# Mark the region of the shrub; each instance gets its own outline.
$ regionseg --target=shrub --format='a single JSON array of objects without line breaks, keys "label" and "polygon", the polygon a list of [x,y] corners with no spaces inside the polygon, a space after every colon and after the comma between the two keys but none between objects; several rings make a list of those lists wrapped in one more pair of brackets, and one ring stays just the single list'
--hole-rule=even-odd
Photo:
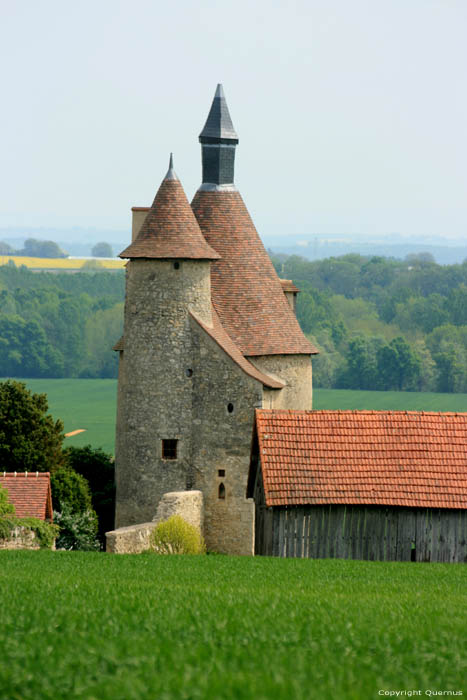
[{"label": "shrub", "polygon": [[206,549],[203,537],[196,527],[188,523],[179,516],[175,515],[157,525],[151,534],[150,539],[150,550],[158,554],[205,554]]},{"label": "shrub", "polygon": [[65,502],[74,513],[81,513],[86,511],[92,509],[90,488],[86,479],[69,467],[64,467],[57,470],[51,474],[51,487],[53,506],[55,510],[62,511]]},{"label": "shrub", "polygon": [[105,545],[105,532],[109,531],[114,529],[115,497],[115,489],[114,464],[112,455],[104,453],[100,448],[95,449],[88,445],[84,447],[70,447],[65,450],[68,466],[87,480],[91,491],[92,506],[98,516],[99,530],[98,535],[101,543]]},{"label": "shrub", "polygon": [[14,505],[8,501],[8,490],[0,485],[0,517],[7,514],[14,514],[15,510]]},{"label": "shrub", "polygon": [[100,550],[100,544],[97,538],[98,525],[96,513],[91,509],[86,510],[82,512],[73,512],[69,504],[65,502],[62,505],[61,513],[54,511],[54,520],[60,529],[56,542],[57,549],[88,551]]}]

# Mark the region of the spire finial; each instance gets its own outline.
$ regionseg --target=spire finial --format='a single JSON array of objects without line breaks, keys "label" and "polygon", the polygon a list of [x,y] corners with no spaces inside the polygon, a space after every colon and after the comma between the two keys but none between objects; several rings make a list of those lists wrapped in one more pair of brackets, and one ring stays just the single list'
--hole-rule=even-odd
[{"label": "spire finial", "polygon": [[238,143],[238,138],[233,126],[221,82],[216,87],[214,98],[204,127],[199,137],[202,148],[203,183],[201,187],[210,189],[218,187],[234,187],[234,170],[235,148]]},{"label": "spire finial", "polygon": [[175,172],[173,166],[173,153],[170,153],[169,164],[169,168],[165,177],[164,180],[178,180],[178,177]]}]

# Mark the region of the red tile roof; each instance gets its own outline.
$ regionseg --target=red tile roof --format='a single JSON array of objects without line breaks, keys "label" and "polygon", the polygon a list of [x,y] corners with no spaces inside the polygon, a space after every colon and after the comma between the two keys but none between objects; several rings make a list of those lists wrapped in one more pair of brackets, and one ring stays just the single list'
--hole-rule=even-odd
[{"label": "red tile roof", "polygon": [[222,326],[218,317],[214,309],[212,311],[213,324],[212,328],[208,326],[192,313],[190,314],[193,318],[203,329],[206,333],[212,337],[215,341],[237,365],[241,367],[246,374],[256,379],[269,388],[282,389],[286,384],[277,380],[260,371],[255,367],[244,357],[225,331]]},{"label": "red tile roof", "polygon": [[437,413],[370,411],[288,411],[256,410],[256,426],[267,506],[310,504],[358,504],[462,509],[467,508],[467,413]]},{"label": "red tile roof", "polygon": [[214,262],[211,269],[211,291],[213,304],[219,316],[222,325],[244,356],[256,356],[272,354],[313,354],[317,351],[303,334],[283,292],[279,279],[238,191],[200,191],[195,194],[192,207],[204,236],[211,247],[219,253],[220,259]]},{"label": "red tile roof", "polygon": [[284,292],[290,292],[299,293],[300,289],[294,284],[292,280],[281,279],[278,281],[280,281],[282,288]]},{"label": "red tile roof", "polygon": [[151,259],[172,258],[195,259],[216,259],[220,256],[206,243],[180,182],[176,177],[165,177],[155,197],[154,201],[136,238],[119,256],[123,258],[147,258]]},{"label": "red tile roof", "polygon": [[8,499],[15,507],[15,515],[19,517],[34,517],[43,520],[47,519],[52,520],[53,515],[51,495],[50,478],[50,472],[14,472],[10,473],[6,472],[0,472],[0,485],[8,490]]}]

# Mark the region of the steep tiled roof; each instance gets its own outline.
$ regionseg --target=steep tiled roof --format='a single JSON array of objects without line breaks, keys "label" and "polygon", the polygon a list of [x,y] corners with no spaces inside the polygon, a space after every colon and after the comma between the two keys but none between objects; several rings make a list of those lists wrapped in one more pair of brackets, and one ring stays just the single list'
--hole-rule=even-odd
[{"label": "steep tiled roof", "polygon": [[147,258],[151,259],[172,258],[195,259],[216,259],[220,256],[207,244],[201,232],[181,184],[174,172],[171,161],[169,170],[156,195],[153,203],[135,240],[119,256],[123,258]]},{"label": "steep tiled roof", "polygon": [[442,508],[467,508],[467,414],[371,411],[280,411],[256,410],[256,422],[266,501],[266,505],[333,504],[358,504]]},{"label": "steep tiled roof", "polygon": [[300,289],[294,284],[292,280],[281,279],[278,281],[280,281],[282,288],[284,292],[290,292],[299,293]]},{"label": "steep tiled roof", "polygon": [[8,499],[15,507],[15,515],[19,517],[34,517],[42,520],[49,519],[51,520],[53,515],[49,472],[42,473],[40,472],[11,472],[0,472],[0,485],[8,490]]},{"label": "steep tiled roof", "polygon": [[273,378],[262,372],[255,367],[244,357],[225,331],[222,326],[218,317],[214,309],[212,311],[213,326],[209,327],[192,313],[191,315],[194,319],[203,329],[206,333],[212,337],[215,341],[237,365],[241,367],[245,373],[261,382],[264,385],[271,388],[280,389],[284,387],[284,383]]},{"label": "steep tiled roof", "polygon": [[219,316],[222,326],[245,357],[272,354],[310,354],[318,352],[303,334],[282,290],[281,284],[267,253],[261,241],[240,195],[237,191],[205,191],[199,190],[193,200],[192,207],[205,238],[211,247],[220,255],[220,259],[214,262],[211,269],[211,289],[213,304]]}]

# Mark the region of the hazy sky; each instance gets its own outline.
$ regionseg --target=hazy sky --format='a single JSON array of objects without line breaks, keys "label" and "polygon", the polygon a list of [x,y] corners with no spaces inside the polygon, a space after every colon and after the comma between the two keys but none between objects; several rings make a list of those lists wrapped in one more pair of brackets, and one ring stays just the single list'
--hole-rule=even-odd
[{"label": "hazy sky", "polygon": [[3,98],[0,113],[0,226],[81,226],[130,230],[130,206],[149,206],[167,168],[169,151],[174,151],[175,167],[190,201],[201,178],[199,134],[203,126],[218,82],[222,82],[239,141],[235,179],[261,235],[353,232],[364,235],[398,232],[409,235],[440,234],[467,238],[467,96],[467,0],[238,0],[231,2],[176,0],[0,0],[0,67]]}]

